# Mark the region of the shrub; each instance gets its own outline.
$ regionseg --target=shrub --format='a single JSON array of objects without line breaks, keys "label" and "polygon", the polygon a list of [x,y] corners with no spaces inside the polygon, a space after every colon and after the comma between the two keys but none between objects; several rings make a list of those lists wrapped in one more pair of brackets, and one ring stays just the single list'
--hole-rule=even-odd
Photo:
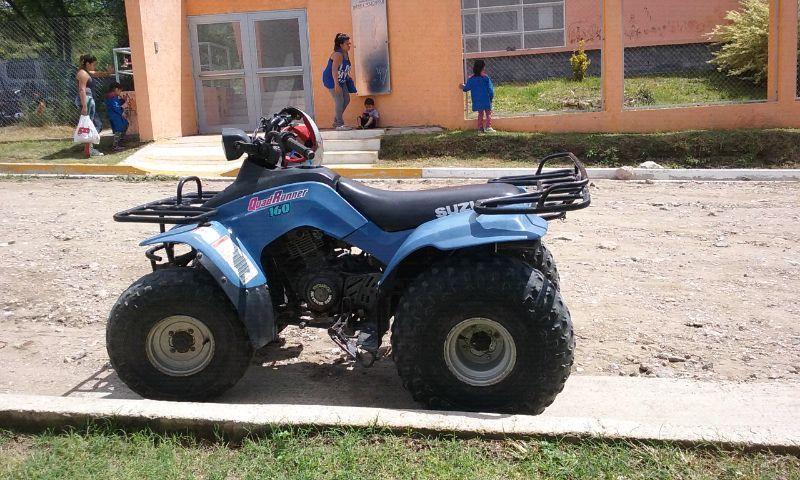
[{"label": "shrub", "polygon": [[710,62],[715,65],[719,71],[728,75],[752,80],[756,84],[762,83],[767,79],[768,65],[769,25],[770,9],[768,0],[741,0],[742,10],[728,12],[726,19],[731,23],[717,26],[708,36],[720,47],[713,55],[714,57]]},{"label": "shrub", "polygon": [[585,42],[580,39],[578,46],[578,50],[574,51],[570,59],[570,62],[573,73],[573,77],[575,81],[582,82],[585,78],[589,67],[591,63],[591,61],[586,54],[585,49]]}]

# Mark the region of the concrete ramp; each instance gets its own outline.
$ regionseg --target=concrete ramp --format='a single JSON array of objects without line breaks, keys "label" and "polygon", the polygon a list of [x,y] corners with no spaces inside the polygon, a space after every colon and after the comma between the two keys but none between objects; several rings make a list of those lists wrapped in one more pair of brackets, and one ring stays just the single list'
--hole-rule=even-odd
[{"label": "concrete ramp", "polygon": [[[580,438],[592,437],[715,444],[794,451],[800,451],[800,385],[796,382],[739,384],[653,378],[573,376],[555,402],[542,416],[533,416],[341,406],[226,403],[182,403],[140,400],[14,395],[0,395],[0,425],[27,430],[36,430],[69,426],[80,427],[93,420],[112,419],[122,425],[171,431],[222,432],[235,437],[269,429],[277,425],[325,427],[382,427],[403,432],[410,430],[504,437],[514,437],[535,435]],[[224,400],[236,402],[229,393]]]}]

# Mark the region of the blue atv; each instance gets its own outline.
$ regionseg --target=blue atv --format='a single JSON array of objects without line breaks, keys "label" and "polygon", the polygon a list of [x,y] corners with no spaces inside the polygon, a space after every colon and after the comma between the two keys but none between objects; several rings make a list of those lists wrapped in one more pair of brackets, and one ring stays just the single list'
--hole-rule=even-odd
[{"label": "blue atv", "polygon": [[[205,192],[198,178],[181,179],[175,196],[115,214],[116,221],[160,224],[161,233],[142,242],[153,270],[124,291],[111,312],[107,327],[107,350],[117,374],[132,390],[147,398],[200,401],[223,394],[243,376],[256,350],[278,340],[280,331],[289,325],[326,328],[332,340],[354,360],[368,367],[379,357],[383,337],[391,330],[391,353],[403,383],[415,400],[431,408],[537,414],[553,402],[571,372],[575,343],[571,319],[559,290],[559,278],[553,258],[541,241],[551,220],[590,205],[587,171],[571,153],[544,158],[534,175],[500,178],[484,184],[408,192],[379,190],[343,177],[322,165],[322,139],[312,119],[300,110],[288,108],[266,119],[252,136],[240,130],[225,129],[222,140],[228,161],[247,156],[235,181],[221,192]],[[546,162],[555,159],[572,161],[574,167],[543,170]],[[185,184],[196,185],[196,191],[184,193]]]}]

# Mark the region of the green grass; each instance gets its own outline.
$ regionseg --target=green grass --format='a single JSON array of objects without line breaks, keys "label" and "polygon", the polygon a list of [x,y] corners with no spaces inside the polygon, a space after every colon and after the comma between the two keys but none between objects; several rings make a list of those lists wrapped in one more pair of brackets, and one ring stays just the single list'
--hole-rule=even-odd
[{"label": "green grass", "polygon": [[[702,104],[749,101],[765,99],[766,89],[746,81],[730,77],[715,71],[667,76],[647,76],[626,78],[624,86],[626,106],[631,108]],[[580,111],[601,109],[601,77],[588,77],[582,82],[577,82],[570,79],[553,79],[525,84],[503,84],[497,86],[493,108],[497,115],[511,115],[552,111]]]},{"label": "green grass", "polygon": [[625,101],[627,107],[649,107],[675,105],[709,104],[731,102],[757,101],[766,99],[766,89],[764,85],[756,85],[749,81],[727,76],[717,71],[675,76],[653,76],[633,77],[625,79]]},{"label": "green grass", "polygon": [[588,77],[582,82],[565,79],[551,79],[522,85],[512,84],[503,84],[496,87],[493,110],[497,115],[532,113],[548,111],[575,110],[589,110],[598,109],[602,106],[601,95],[601,79],[597,77]]},{"label": "green grass", "polygon": [[110,153],[112,137],[102,137],[100,145],[96,147],[107,154],[103,156],[86,158],[83,153],[83,145],[73,143],[72,139],[62,139],[24,140],[0,142],[0,162],[19,163],[52,163],[56,164],[73,163],[105,164],[110,165],[119,163],[146,144],[130,138],[125,149],[118,153]]},{"label": "green grass", "polygon": [[62,139],[69,139],[73,137],[74,127],[62,125],[55,125],[33,126],[22,124],[16,124],[7,126],[0,127],[0,142],[7,142],[23,140]]},{"label": "green grass", "polygon": [[464,439],[393,434],[371,430],[331,430],[315,433],[297,430],[276,430],[263,436],[246,439],[235,446],[220,441],[208,442],[185,436],[163,436],[148,432],[124,433],[107,429],[92,428],[83,432],[29,436],[0,432],[0,478],[19,479],[85,478],[124,479],[218,478],[255,479],[426,479],[430,478],[511,479],[553,478],[558,479],[800,479],[800,458],[788,455],[721,450],[712,447],[689,448],[673,445],[590,440],[574,443],[551,440],[512,440]]},{"label": "green grass", "polygon": [[118,164],[147,143],[140,142],[137,135],[128,136],[127,147],[120,153],[111,153],[112,136],[103,136],[98,148],[107,154],[102,157],[95,157],[85,158],[83,151],[83,145],[73,143],[72,138],[73,128],[64,126],[49,126],[39,127],[17,126],[0,127],[0,162],[21,163],[69,163]]},{"label": "green grass", "polygon": [[540,158],[555,152],[571,151],[591,166],[607,166],[638,165],[642,162],[652,160],[669,167],[701,168],[795,168],[800,166],[800,130],[776,129],[754,129],[729,131],[695,131],[648,134],[590,134],[568,133],[560,134],[500,132],[490,135],[467,131],[446,131],[441,133],[421,135],[414,134],[383,137],[378,166],[411,167],[456,166],[465,167],[529,167]]}]

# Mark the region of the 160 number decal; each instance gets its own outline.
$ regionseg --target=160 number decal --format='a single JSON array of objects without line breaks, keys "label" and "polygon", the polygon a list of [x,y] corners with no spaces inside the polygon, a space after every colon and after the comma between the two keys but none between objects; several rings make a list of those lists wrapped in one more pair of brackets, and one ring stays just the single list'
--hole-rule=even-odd
[{"label": "160 number decal", "polygon": [[275,217],[283,215],[290,213],[291,209],[291,203],[284,203],[284,204],[268,207],[267,211],[270,217]]}]

